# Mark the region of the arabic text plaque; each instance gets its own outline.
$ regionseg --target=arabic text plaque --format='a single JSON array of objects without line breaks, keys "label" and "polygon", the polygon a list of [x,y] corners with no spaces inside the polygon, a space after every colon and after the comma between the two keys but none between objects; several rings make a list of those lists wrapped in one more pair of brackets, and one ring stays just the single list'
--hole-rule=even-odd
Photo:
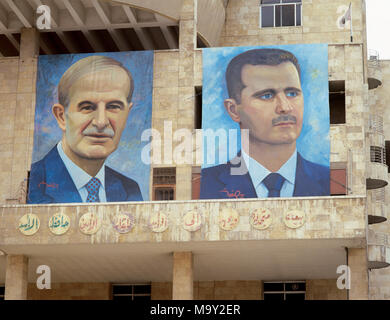
[{"label": "arabic text plaque", "polygon": [[265,208],[258,208],[254,210],[253,210],[250,216],[250,223],[254,229],[260,230],[264,230],[268,228],[272,223],[272,215],[270,210]]},{"label": "arabic text plaque", "polygon": [[227,208],[220,211],[219,218],[219,226],[222,230],[229,231],[233,230],[238,224],[239,222],[239,215],[237,211],[235,209],[231,208]]},{"label": "arabic text plaque", "polygon": [[162,213],[157,213],[153,215],[152,215],[149,222],[149,226],[151,230],[152,231],[158,233],[164,232],[168,227],[168,218],[166,214]]},{"label": "arabic text plaque", "polygon": [[122,234],[130,232],[134,226],[135,222],[134,216],[132,214],[128,213],[122,213],[115,216],[112,221],[112,225],[114,229],[118,232]]},{"label": "arabic text plaque", "polygon": [[49,219],[49,229],[53,234],[58,235],[62,235],[66,233],[69,230],[70,226],[70,220],[68,216],[68,215],[62,213],[58,213],[54,215]]},{"label": "arabic text plaque", "polygon": [[299,228],[303,226],[305,222],[305,214],[303,211],[297,210],[291,210],[284,213],[284,222],[287,227],[290,228],[294,229]]},{"label": "arabic text plaque", "polygon": [[188,231],[193,232],[198,231],[201,227],[202,223],[201,218],[201,216],[198,212],[194,211],[190,211],[184,215],[182,223],[183,223],[183,228]]},{"label": "arabic text plaque", "polygon": [[101,221],[94,212],[90,212],[83,215],[82,215],[79,221],[79,228],[82,233],[89,235],[95,234],[100,228],[101,226]]},{"label": "arabic text plaque", "polygon": [[18,228],[21,233],[28,236],[31,235],[35,234],[39,229],[40,225],[40,221],[37,215],[33,214],[25,214],[27,215],[22,216],[19,220]]}]

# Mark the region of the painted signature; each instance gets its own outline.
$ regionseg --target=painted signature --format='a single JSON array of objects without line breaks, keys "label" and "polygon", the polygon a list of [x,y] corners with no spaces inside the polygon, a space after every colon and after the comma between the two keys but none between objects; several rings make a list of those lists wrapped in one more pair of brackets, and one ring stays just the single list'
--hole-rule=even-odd
[{"label": "painted signature", "polygon": [[39,183],[38,186],[39,188],[42,184],[45,185],[49,188],[58,188],[58,184],[55,183],[49,184],[43,181]]},{"label": "painted signature", "polygon": [[236,199],[240,198],[244,198],[245,195],[240,192],[242,191],[238,190],[235,190],[237,191],[230,193],[225,187],[224,190],[219,191],[221,192],[225,192],[227,196],[227,197],[232,198],[236,198]]}]

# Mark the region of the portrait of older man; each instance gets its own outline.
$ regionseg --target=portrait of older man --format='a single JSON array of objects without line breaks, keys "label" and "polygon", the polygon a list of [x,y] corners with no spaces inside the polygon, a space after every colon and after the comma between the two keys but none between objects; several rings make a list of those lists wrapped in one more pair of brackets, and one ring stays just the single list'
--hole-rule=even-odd
[{"label": "portrait of older man", "polygon": [[130,113],[133,106],[132,99],[134,88],[134,82],[131,73],[118,61],[112,58],[104,56],[89,56],[74,63],[62,76],[58,86],[58,102],[53,105],[51,111],[62,133],[62,139],[39,161],[32,164],[30,178],[28,203],[100,202],[131,201],[142,200],[142,196],[137,182],[105,165],[106,160],[117,148]]},{"label": "portrait of older man", "polygon": [[[297,58],[290,51],[270,48],[249,50],[238,55],[231,60],[226,70],[226,79],[228,98],[224,100],[224,107],[231,120],[239,124],[240,130],[246,129],[249,133],[249,141],[242,141],[242,147],[235,158],[226,163],[203,169],[201,176],[201,198],[206,199],[233,198],[254,198],[308,196],[325,196],[330,194],[330,172],[328,167],[305,159],[297,149],[297,142],[302,130],[304,114],[304,96],[301,80],[301,68]],[[239,166],[245,170],[233,170]]]}]

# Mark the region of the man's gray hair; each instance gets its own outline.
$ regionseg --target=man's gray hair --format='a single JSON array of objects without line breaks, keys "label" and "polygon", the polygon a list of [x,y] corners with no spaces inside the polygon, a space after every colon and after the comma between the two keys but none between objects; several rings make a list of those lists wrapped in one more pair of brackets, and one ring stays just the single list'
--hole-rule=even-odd
[{"label": "man's gray hair", "polygon": [[116,60],[109,57],[103,56],[89,56],[78,61],[71,66],[63,75],[58,86],[58,102],[66,108],[69,106],[69,92],[72,85],[78,80],[82,77],[92,72],[107,70],[113,67],[118,67],[122,69],[126,72],[128,76],[130,81],[130,85],[129,92],[127,98],[127,102],[130,103],[134,89],[134,82],[131,74],[129,70],[124,67],[122,63]]}]

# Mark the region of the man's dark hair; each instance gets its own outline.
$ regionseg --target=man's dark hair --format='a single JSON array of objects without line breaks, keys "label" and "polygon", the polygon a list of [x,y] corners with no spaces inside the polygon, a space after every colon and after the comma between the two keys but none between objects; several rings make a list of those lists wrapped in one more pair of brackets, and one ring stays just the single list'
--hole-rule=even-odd
[{"label": "man's dark hair", "polygon": [[289,62],[293,63],[297,70],[300,78],[301,74],[300,66],[296,57],[291,53],[287,51],[278,49],[254,49],[240,54],[232,59],[229,64],[226,71],[226,80],[229,98],[235,99],[237,103],[241,104],[241,92],[245,87],[242,81],[241,74],[244,65],[263,65],[276,66],[285,62]]}]

